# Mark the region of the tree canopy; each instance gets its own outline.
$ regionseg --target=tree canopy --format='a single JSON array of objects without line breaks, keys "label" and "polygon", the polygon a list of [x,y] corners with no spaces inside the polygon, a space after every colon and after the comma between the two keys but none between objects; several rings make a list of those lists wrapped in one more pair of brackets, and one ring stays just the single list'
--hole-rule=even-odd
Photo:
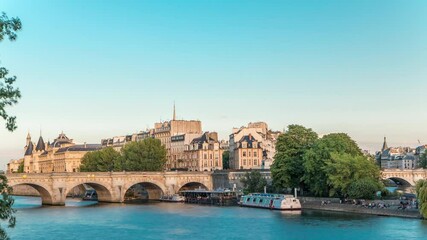
[{"label": "tree canopy", "polygon": [[82,163],[80,167],[80,171],[84,172],[101,171],[99,172],[116,171],[162,171],[166,162],[166,150],[164,146],[162,146],[160,140],[149,138],[141,141],[128,143],[119,152],[110,147],[96,151],[87,153],[82,159]]},{"label": "tree canopy", "polygon": [[264,191],[264,187],[268,186],[267,185],[267,181],[266,180],[259,171],[253,171],[249,172],[246,172],[244,178],[240,181],[243,183],[244,191],[245,194],[250,193],[259,193]]},{"label": "tree canopy", "polygon": [[[370,157],[364,155],[354,140],[344,133],[332,133],[318,138],[316,133],[312,130],[299,125],[290,125],[285,133],[279,136],[276,147],[275,161],[271,168],[272,175],[275,186],[279,189],[293,188],[300,187],[314,195],[319,196],[348,196],[351,194],[355,197],[372,197],[371,193],[382,189],[382,184],[380,178],[380,172],[378,167]],[[366,191],[356,196],[355,191],[363,186],[364,186]]]},{"label": "tree canopy", "polygon": [[166,161],[166,149],[161,143],[159,139],[147,138],[142,141],[134,142],[125,145],[122,150],[123,164],[124,164],[123,169],[127,171],[163,171]]},{"label": "tree canopy", "polygon": [[418,165],[418,167],[425,169],[427,169],[427,151],[426,151],[422,154],[421,154]]},{"label": "tree canopy", "polygon": [[279,136],[276,145],[276,152],[273,165],[271,167],[271,171],[274,184],[278,189],[300,187],[302,184],[302,177],[304,173],[303,159],[303,155],[308,148],[315,142],[318,136],[312,129],[297,125],[289,125],[288,130]]},{"label": "tree canopy", "polygon": [[230,168],[229,163],[229,157],[230,153],[227,149],[226,151],[224,151],[222,156],[223,162],[223,169],[228,169]]},{"label": "tree canopy", "polygon": [[117,171],[122,171],[122,158],[119,152],[118,152],[111,147],[108,147],[101,150],[92,152],[88,152],[82,159],[81,165],[80,167],[80,171],[85,172],[95,172],[100,171],[98,172]]},{"label": "tree canopy", "polygon": [[[6,108],[13,105],[17,104],[21,96],[19,89],[14,87],[14,83],[16,80],[16,76],[9,76],[9,71],[4,67],[0,67],[0,117],[6,121],[6,127],[9,131],[13,131],[17,128],[16,123],[16,116],[11,116],[7,113]],[[0,17],[0,42],[7,37],[11,41],[16,40],[17,36],[17,31],[21,30],[22,26],[21,22],[19,18],[11,18],[10,20],[4,12]]]},{"label": "tree canopy", "polygon": [[[12,208],[14,201],[14,199],[9,195],[12,194],[12,188],[8,186],[8,181],[5,175],[0,175],[0,190],[1,194],[0,203],[0,220],[9,222],[8,223],[8,227],[14,227],[16,222],[16,217],[15,219],[14,213],[17,211]],[[9,239],[5,230],[1,227],[0,228],[0,239]]]},{"label": "tree canopy", "polygon": [[419,210],[424,219],[427,219],[427,180],[418,180],[416,184],[416,189],[417,197],[419,205]]},{"label": "tree canopy", "polygon": [[303,154],[304,170],[303,181],[312,193],[318,196],[324,196],[329,194],[329,188],[327,182],[327,177],[324,168],[326,166],[326,162],[330,160],[332,153],[346,153],[355,156],[361,156],[362,152],[354,141],[345,133],[334,133],[323,136],[322,138],[316,140],[312,146]]}]

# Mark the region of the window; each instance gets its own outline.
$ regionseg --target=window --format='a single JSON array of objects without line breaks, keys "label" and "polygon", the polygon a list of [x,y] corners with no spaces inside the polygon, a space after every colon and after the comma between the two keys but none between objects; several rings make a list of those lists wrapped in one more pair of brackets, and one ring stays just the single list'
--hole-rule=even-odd
[{"label": "window", "polygon": [[246,159],[243,160],[243,165],[246,165]]},{"label": "window", "polygon": [[251,157],[251,151],[249,149],[248,154],[248,156]]},{"label": "window", "polygon": [[215,167],[218,167],[219,165],[217,159],[215,162]]},{"label": "window", "polygon": [[210,155],[210,159],[213,159],[213,155],[211,153]]},{"label": "window", "polygon": [[254,151],[254,152],[253,156],[256,157],[257,157],[257,151]]},{"label": "window", "polygon": [[207,159],[207,154],[204,154],[204,159]]},{"label": "window", "polygon": [[254,165],[258,165],[258,160],[256,159],[254,159]]},{"label": "window", "polygon": [[243,151],[243,157],[246,157],[246,151]]}]

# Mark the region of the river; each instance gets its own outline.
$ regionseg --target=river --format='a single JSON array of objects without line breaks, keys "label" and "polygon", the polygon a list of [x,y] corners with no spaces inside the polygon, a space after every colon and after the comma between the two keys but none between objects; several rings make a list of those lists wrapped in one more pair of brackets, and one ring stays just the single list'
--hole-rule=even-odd
[{"label": "river", "polygon": [[215,239],[315,239],[323,240],[328,239],[422,239],[427,239],[427,221],[389,217],[384,217],[313,211],[304,211],[300,213],[291,213],[258,209],[234,207],[220,207],[204,206],[176,203],[118,204],[95,204],[74,200],[68,200],[65,207],[41,207],[41,198],[29,197],[15,197],[17,224],[14,229],[6,229],[12,240],[25,239],[61,240],[70,239]]}]

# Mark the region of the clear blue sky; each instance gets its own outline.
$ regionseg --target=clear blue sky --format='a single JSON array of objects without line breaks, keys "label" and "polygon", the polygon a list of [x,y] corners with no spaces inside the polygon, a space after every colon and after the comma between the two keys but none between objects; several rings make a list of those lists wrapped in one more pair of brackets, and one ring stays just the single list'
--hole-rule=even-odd
[{"label": "clear blue sky", "polygon": [[233,127],[238,127],[252,121],[266,121],[274,130],[282,130],[285,126],[295,123],[311,127],[319,133],[348,132],[363,148],[373,150],[381,147],[383,135],[387,135],[390,145],[417,145],[417,140],[427,144],[427,78],[427,1],[393,1],[389,0],[325,1],[184,1],[8,1],[0,0],[0,11],[22,18],[23,28],[16,42],[3,41],[0,45],[0,63],[16,75],[23,97],[18,105],[9,110],[18,117],[19,129],[12,133],[0,128],[0,158],[1,168],[11,158],[22,157],[27,130],[37,140],[41,128],[45,139],[53,139],[61,130],[78,142],[98,142],[103,138],[126,134],[152,127],[154,121],[171,119],[173,102],[177,104],[178,118],[203,120],[203,130],[219,132],[221,137],[226,138]]}]

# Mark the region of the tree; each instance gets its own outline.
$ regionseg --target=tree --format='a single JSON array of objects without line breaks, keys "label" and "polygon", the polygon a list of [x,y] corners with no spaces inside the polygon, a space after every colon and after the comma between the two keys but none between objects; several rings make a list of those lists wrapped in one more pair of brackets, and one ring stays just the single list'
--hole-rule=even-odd
[{"label": "tree", "polygon": [[[14,87],[13,85],[16,80],[16,76],[8,76],[9,72],[6,68],[0,66],[0,117],[6,121],[6,127],[9,131],[13,131],[17,128],[16,123],[16,116],[10,116],[6,111],[6,107],[16,105],[21,96],[19,89]],[[21,30],[22,26],[21,22],[19,18],[11,18],[10,20],[4,12],[0,17],[0,42],[6,37],[8,37],[10,41],[16,40],[17,36],[16,32]]]},{"label": "tree", "polygon": [[329,194],[329,190],[327,182],[328,177],[323,169],[327,161],[331,159],[331,153],[346,153],[355,156],[359,156],[364,155],[354,140],[352,140],[346,133],[333,133],[324,136],[314,142],[314,144],[304,153],[303,160],[304,172],[303,181],[313,195],[324,196]]},{"label": "tree", "polygon": [[427,151],[426,151],[422,154],[421,154],[418,165],[418,167],[425,169],[427,169]]},{"label": "tree", "polygon": [[377,191],[381,189],[381,186],[378,181],[374,181],[373,179],[367,178],[362,178],[356,180],[349,184],[348,195],[350,198],[359,199],[374,199]]},{"label": "tree", "polygon": [[24,161],[22,161],[19,165],[17,172],[18,173],[23,173],[24,171]]},{"label": "tree", "polygon": [[312,129],[297,125],[289,125],[287,131],[279,136],[276,145],[276,154],[274,157],[274,162],[271,168],[272,177],[275,186],[280,189],[302,187],[303,183],[301,179],[304,173],[303,156],[305,152],[316,140],[319,136]]},{"label": "tree", "polygon": [[229,163],[229,156],[230,152],[227,150],[225,151],[224,151],[222,156],[223,162],[223,169],[228,169],[230,168]]},{"label": "tree", "polygon": [[[8,181],[5,175],[0,175],[0,190],[1,194],[0,205],[0,219],[3,221],[8,221],[8,227],[14,227],[16,222],[16,217],[15,219],[14,213],[17,211],[12,208],[14,201],[14,199],[10,196],[12,193],[12,188],[8,185]],[[6,232],[5,231],[1,226],[0,228],[0,239],[9,239]]]},{"label": "tree", "polygon": [[264,191],[264,187],[267,186],[267,182],[265,178],[263,177],[259,171],[252,171],[250,172],[246,172],[244,178],[240,181],[243,183],[244,189],[244,193],[246,194],[251,193],[262,192]]},{"label": "tree", "polygon": [[424,219],[427,219],[427,180],[418,180],[416,184],[416,189],[417,197],[419,205],[419,210]]},{"label": "tree", "polygon": [[101,150],[87,153],[83,156],[82,161],[80,168],[80,172],[98,172],[121,171],[123,170],[121,154],[115,150],[111,147],[108,147]]},{"label": "tree", "polygon": [[125,145],[122,149],[123,162],[124,166],[124,170],[129,171],[163,171],[165,166],[166,160],[166,148],[161,144],[160,139],[148,138],[141,141],[136,142],[132,142]]},{"label": "tree", "polygon": [[[380,179],[380,171],[374,160],[362,155],[360,156],[356,156],[346,153],[331,153],[331,158],[327,160],[322,168],[323,171],[325,171],[327,178],[327,182],[329,189],[329,196],[335,196],[344,197],[348,196],[349,190],[350,185],[355,181],[362,179],[368,179],[374,182],[377,182],[379,187],[381,183]],[[379,188],[376,190],[380,190],[380,186]]]}]

